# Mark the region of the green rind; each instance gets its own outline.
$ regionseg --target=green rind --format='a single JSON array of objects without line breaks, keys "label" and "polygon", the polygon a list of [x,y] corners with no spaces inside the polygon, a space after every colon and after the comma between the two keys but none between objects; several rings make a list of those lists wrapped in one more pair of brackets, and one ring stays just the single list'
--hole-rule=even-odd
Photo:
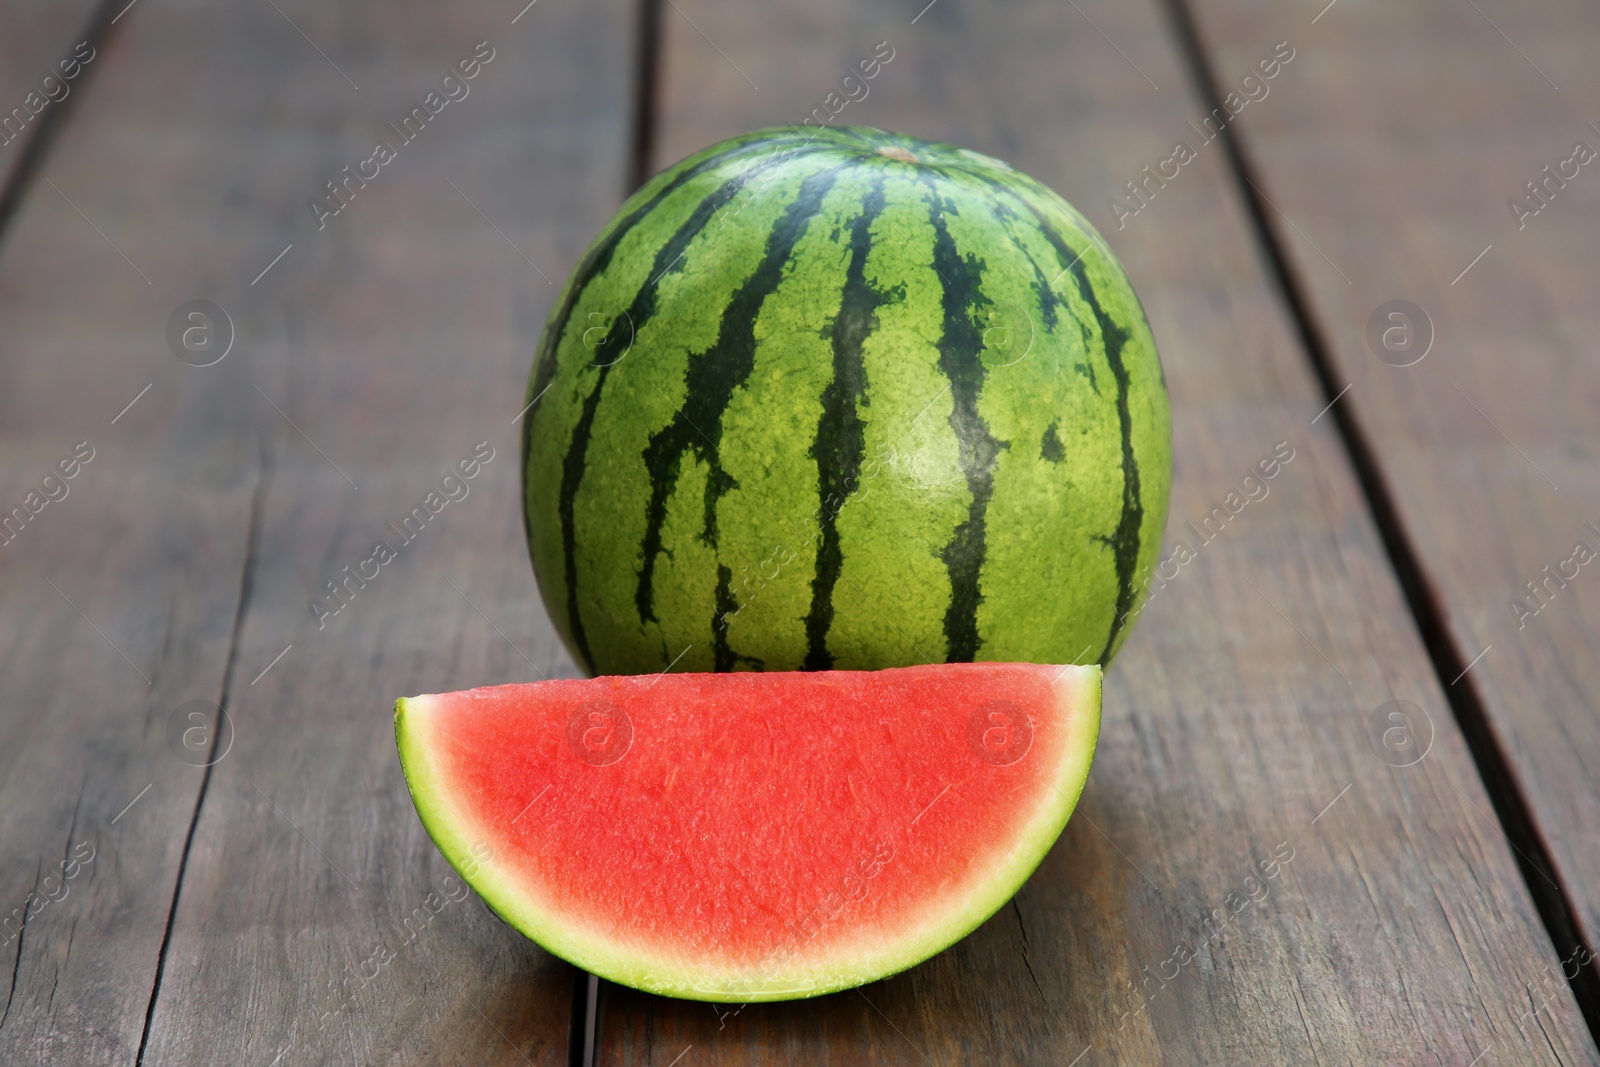
[{"label": "green rind", "polygon": [[[1137,297],[1104,241],[1081,215],[1039,182],[977,153],[872,130],[839,128],[822,131],[761,130],[707,149],[652,179],[597,239],[558,302],[535,363],[524,430],[525,522],[540,588],[562,640],[591,674],[681,670],[875,668],[954,659],[1109,662],[1126,638],[1160,550],[1170,479],[1170,417],[1156,348]],[[759,304],[733,316],[734,300],[762,271],[762,255],[809,177],[843,167]],[[993,346],[995,315],[1044,344],[1051,375],[1036,360],[1012,367]],[[590,340],[621,350],[620,308],[649,309],[625,361],[601,366]],[[878,183],[888,189],[863,266],[852,253],[852,236]],[[838,313],[853,306],[867,322],[840,363]],[[928,165],[911,166],[874,154],[883,145],[917,152]],[[938,225],[947,229],[942,285],[933,269]],[[837,369],[859,374],[860,391],[840,390]],[[726,359],[734,319],[747,350]],[[696,221],[719,187],[734,190]],[[817,448],[842,432],[850,448]]]},{"label": "green rind", "polygon": [[[802,999],[852,988],[896,974],[926,960],[968,935],[1009,901],[1039,866],[1070,818],[1085,785],[1097,743],[1101,719],[1102,671],[1098,666],[1062,667],[1054,683],[1068,709],[1062,727],[1072,739],[1030,825],[1018,835],[1011,855],[942,922],[919,929],[865,957],[831,960],[760,983],[743,976],[735,983],[675,965],[641,960],[639,953],[573,935],[557,915],[535,906],[493,859],[474,856],[474,843],[453,811],[448,791],[435,773],[417,718],[425,718],[428,696],[399,699],[395,706],[395,737],[410,794],[423,825],[448,862],[498,916],[545,949],[588,972],[632,988],[681,999],[741,1003]],[[1062,684],[1070,672],[1076,682]]]}]

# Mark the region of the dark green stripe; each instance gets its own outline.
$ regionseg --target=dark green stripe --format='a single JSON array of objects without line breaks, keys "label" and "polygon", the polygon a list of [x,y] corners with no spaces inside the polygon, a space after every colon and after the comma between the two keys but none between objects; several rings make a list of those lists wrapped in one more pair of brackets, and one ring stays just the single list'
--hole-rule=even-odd
[{"label": "dark green stripe", "polygon": [[867,388],[861,345],[877,326],[876,309],[890,298],[865,280],[865,263],[872,247],[871,228],[885,205],[884,182],[881,175],[863,199],[863,212],[854,218],[850,232],[850,255],[838,313],[831,330],[833,377],[821,396],[823,408],[811,452],[818,465],[820,540],[812,585],[812,604],[806,620],[807,650],[803,670],[828,670],[834,662],[825,642],[834,617],[833,592],[842,568],[842,554],[836,522],[839,509],[856,486],[865,449],[865,423],[857,413]]},{"label": "dark green stripe", "polygon": [[1116,612],[1106,644],[1099,658],[1101,666],[1107,665],[1116,638],[1128,620],[1135,598],[1134,582],[1140,548],[1143,512],[1139,470],[1132,443],[1132,423],[1129,398],[1129,376],[1121,358],[1122,347],[1131,336],[1130,332],[1115,322],[1102,309],[1080,265],[1075,273],[1081,293],[1089,303],[1100,325],[1105,342],[1107,360],[1117,387],[1117,405],[1123,455],[1123,506],[1118,526],[1110,541],[1114,551],[1119,582]]},{"label": "dark green stripe", "polygon": [[1065,447],[1058,434],[1058,425],[1057,421],[1052,421],[1048,426],[1041,440],[1040,457],[1046,461],[1058,464],[1065,460]]},{"label": "dark green stripe", "polygon": [[721,497],[737,483],[723,468],[720,455],[721,421],[734,391],[744,384],[754,365],[756,343],[753,329],[762,304],[783,279],[783,268],[842,167],[831,167],[808,176],[802,183],[798,195],[769,233],[762,261],[731,298],[722,315],[716,341],[705,352],[691,355],[685,375],[685,399],[668,426],[653,434],[642,455],[651,479],[651,496],[647,506],[645,534],[642,543],[643,560],[636,592],[636,605],[641,623],[653,622],[653,578],[655,563],[662,549],[661,536],[668,499],[676,487],[684,456],[691,448],[710,469],[704,495],[703,541],[715,549],[717,541],[716,508]]},{"label": "dark green stripe", "polygon": [[1017,197],[1036,219],[1041,232],[1054,248],[1064,268],[1070,268],[1080,295],[1089,306],[1098,324],[1108,364],[1117,387],[1117,406],[1122,447],[1124,486],[1122,508],[1118,525],[1111,537],[1100,539],[1112,547],[1118,579],[1118,595],[1115,615],[1099,660],[1102,666],[1106,665],[1117,637],[1128,621],[1136,595],[1134,580],[1140,548],[1143,516],[1139,470],[1132,443],[1132,421],[1129,403],[1129,376],[1122,359],[1122,348],[1131,337],[1131,332],[1113,320],[1101,307],[1094,289],[1087,277],[1082,258],[1088,253],[1077,254],[1063,239],[1050,220],[1024,198]]},{"label": "dark green stripe", "polygon": [[[587,286],[608,268],[618,246],[636,224],[686,183],[740,155],[767,151],[774,145],[784,143],[782,138],[748,140],[710,156],[690,166],[682,166],[658,176],[659,187],[654,189],[648,184],[640,190],[641,202],[609,231],[603,240],[589,249],[575,270],[564,301],[544,332],[535,361],[535,372],[530,384],[527,402],[536,403],[536,398],[541,398],[558,369],[557,352],[571,315]],[[528,414],[527,425],[531,426],[537,405]],[[525,442],[529,434],[525,427]]]},{"label": "dark green stripe", "polygon": [[[655,256],[647,283],[636,292],[624,316],[615,317],[604,341],[595,346],[594,352],[626,354],[627,331],[635,336],[654,315],[657,287],[663,275],[681,270],[683,252],[709,219],[752,179],[775,164],[775,159],[756,159],[755,164],[728,179],[703,200]],[[574,504],[586,467],[587,451],[596,412],[605,384],[615,360],[599,363],[595,384],[583,402],[581,413],[562,463],[562,479],[558,504],[563,547],[567,613],[573,640],[586,667],[593,674],[596,668],[581,620],[577,585]],[[596,276],[596,272],[581,278],[573,287],[576,294]],[[532,437],[525,433],[524,457]],[[530,428],[535,413],[529,413]]]},{"label": "dark green stripe", "polygon": [[[1068,307],[1065,301],[1055,294],[1051,281],[1010,223],[1024,220],[996,199],[992,199],[991,204],[997,217],[1003,224],[1012,245],[1028,264],[1035,276],[1033,287],[1039,298],[1039,307],[1047,333],[1053,333],[1058,320],[1056,312],[1057,307]],[[1096,338],[1089,326],[1069,312],[1069,316],[1080,332],[1086,353],[1094,351]],[[1075,364],[1073,369],[1087,379],[1096,396],[1101,396],[1092,361]],[[1060,401],[1067,388],[1059,379],[1050,400],[1051,409]],[[1007,196],[1021,201],[1013,190],[1002,187]],[[1053,250],[1059,251],[1062,244],[1058,241],[1052,243]],[[1057,374],[1061,373],[1058,354]],[[1038,214],[1030,209],[1030,213],[1037,219]]]},{"label": "dark green stripe", "polygon": [[712,621],[713,639],[713,670],[719,673],[731,672],[741,662],[759,671],[764,669],[764,661],[758,658],[739,655],[732,650],[727,639],[728,621],[729,615],[737,613],[739,606],[731,590],[732,573],[730,568],[719,562],[717,567],[718,579],[715,595],[715,614]]},{"label": "dark green stripe", "polygon": [[[1058,320],[1057,309],[1065,303],[1058,297],[1042,269],[1021,240],[1011,224],[1022,221],[1020,217],[995,196],[993,187],[986,190],[988,205],[1006,233],[1012,245],[1027,262],[1034,273],[1033,289],[1036,295],[1042,322],[1047,332],[1053,332]],[[1006,189],[1007,196],[1015,198],[1015,194]]]},{"label": "dark green stripe", "polygon": [[951,580],[951,599],[944,620],[948,662],[974,661],[980,642],[976,615],[983,598],[979,588],[979,578],[986,552],[986,512],[993,488],[993,472],[1000,451],[1010,446],[993,437],[977,408],[986,372],[982,363],[983,335],[977,324],[977,310],[991,303],[981,290],[985,263],[974,255],[960,255],[945,223],[945,212],[956,213],[955,204],[939,198],[936,185],[930,180],[930,215],[935,231],[933,267],[943,282],[943,332],[939,343],[941,371],[948,377],[954,405],[949,421],[958,441],[958,460],[972,497],[967,515],[940,554]]}]

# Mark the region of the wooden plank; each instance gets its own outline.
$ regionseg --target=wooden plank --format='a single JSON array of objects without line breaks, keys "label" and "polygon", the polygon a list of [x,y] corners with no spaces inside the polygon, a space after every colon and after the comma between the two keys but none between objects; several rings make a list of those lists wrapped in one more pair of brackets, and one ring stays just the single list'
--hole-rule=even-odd
[{"label": "wooden plank", "polygon": [[[901,977],[813,1002],[742,1008],[670,1001],[605,985],[601,1005],[600,1063],[896,1063],[1591,1062],[1598,1056],[1573,1002],[1557,980],[1535,1016],[1526,998],[1558,965],[1433,673],[1340,443],[1283,304],[1275,299],[1228,162],[1211,147],[1160,193],[1162,215],[1104,227],[1140,290],[1163,348],[1174,408],[1177,465],[1168,548],[1183,540],[1197,553],[1160,592],[1109,675],[1099,758],[1080,810],[1043,866],[1012,904],[962,943]],[[740,129],[802,120],[856,62],[887,40],[896,57],[839,119],[951,140],[1010,160],[1089,209],[1169,153],[1174,133],[1201,116],[1167,23],[1155,4],[1014,4],[977,10],[952,2],[896,8],[794,3],[754,10],[719,0],[695,0],[666,10],[659,165]],[[1209,542],[1188,530],[1281,443],[1294,452],[1269,489]],[[1383,746],[1386,702],[1415,701],[1433,726],[1422,760]],[[1292,849],[1275,880],[1245,883]],[[1219,911],[1233,916],[1214,937],[1201,924]]]},{"label": "wooden plank", "polygon": [[[209,265],[190,256],[167,256],[150,242],[195,204],[174,199],[140,219],[142,205],[118,193],[110,178],[125,173],[101,136],[66,125],[55,158],[40,172],[0,247],[0,319],[6,323],[0,406],[0,705],[0,962],[7,988],[0,1014],[0,1063],[134,1063],[197,796],[234,633],[260,456],[251,418],[218,419],[235,393],[228,383],[179,362],[167,349],[163,326],[172,307],[202,287]],[[84,21],[85,5],[64,4],[8,10],[0,37],[0,88],[57,54]],[[0,150],[0,166],[24,150],[21,140]]]},{"label": "wooden plank", "polygon": [[[1399,7],[1356,3],[1332,8],[1311,27],[1306,12],[1263,11],[1259,5],[1197,0],[1194,15],[1221,71],[1241,70],[1262,35],[1304,41],[1304,64],[1275,88],[1272,98],[1242,115],[1238,130],[1263,192],[1284,214],[1269,216],[1304,293],[1336,390],[1349,385],[1341,411],[1368,444],[1438,620],[1443,653],[1465,714],[1486,718],[1490,743],[1509,764],[1508,793],[1526,798],[1536,835],[1522,847],[1547,852],[1554,867],[1532,875],[1531,885],[1554,898],[1558,883],[1577,919],[1576,943],[1562,946],[1574,973],[1600,940],[1600,597],[1587,555],[1600,550],[1600,429],[1593,410],[1600,383],[1593,281],[1600,272],[1600,166],[1567,163],[1568,180],[1544,175],[1572,157],[1576,142],[1600,152],[1599,73],[1591,57],[1600,19],[1594,5],[1557,0],[1518,7],[1489,3],[1463,8],[1433,0]],[[1379,310],[1399,299],[1422,308],[1408,350],[1405,323]],[[1591,1025],[1600,1025],[1600,969],[1585,967]]]},{"label": "wooden plank", "polygon": [[[31,138],[58,117],[63,105],[88,85],[88,75],[101,52],[89,39],[101,18],[109,19],[118,14],[88,0],[67,0],[58,3],[8,5],[0,14],[0,190],[6,190],[16,175]],[[0,208],[0,224],[5,216]]]},{"label": "wooden plank", "polygon": [[[264,202],[256,215],[279,220],[264,248],[295,247],[260,285],[261,346],[274,353],[251,404],[277,421],[269,442],[271,480],[235,670],[236,755],[216,766],[197,827],[149,1033],[151,1063],[328,1062],[564,1063],[574,972],[501,924],[456,881],[418,823],[394,751],[391,709],[395,697],[572,671],[540,610],[521,535],[515,425],[536,337],[563,274],[616,203],[625,178],[630,86],[615,76],[631,51],[627,3],[540,7],[474,2],[450,7],[375,5],[330,9],[281,2],[282,11],[177,12],[140,26],[148,71],[172,61],[168,37],[195,18],[225,41],[214,62],[253,72],[235,84],[219,84],[231,125],[258,129],[231,164],[229,177]],[[305,199],[383,137],[399,155],[317,231]],[[465,98],[450,104],[409,144],[390,129],[474,51],[484,61]],[[335,616],[308,606],[372,555],[380,539],[396,553],[373,580],[345,585],[352,599]],[[433,494],[454,497],[408,542],[396,529]],[[284,24],[289,20],[328,55],[326,60]],[[472,479],[453,472],[477,455]]]},{"label": "wooden plank", "polygon": [[[61,453],[87,435],[101,454],[0,559],[5,709],[0,719],[0,888],[10,909],[87,834],[97,858],[28,924],[0,1031],[0,1063],[301,1063],[324,1061],[563,1062],[573,972],[497,922],[453,881],[413,814],[394,752],[389,706],[396,695],[568,671],[539,610],[521,533],[512,419],[554,285],[612,209],[625,180],[629,86],[613,76],[630,54],[629,5],[316,8],[279,2],[255,10],[182,3],[138,8],[119,24],[119,48],[100,57],[96,90],[55,148],[5,247],[0,289],[6,321],[4,499],[17,503]],[[498,451],[469,487],[351,610],[319,633],[306,603],[343,564],[356,562],[480,440]],[[468,87],[320,232],[306,200],[359,159],[481,41],[494,51]],[[204,370],[175,360],[164,331],[175,306],[199,296],[226,307],[238,338],[227,358]],[[207,775],[168,751],[186,699],[216,705],[226,692],[229,743]],[[84,611],[82,618],[43,581],[48,576]]]},{"label": "wooden plank", "polygon": [[[9,290],[0,311],[10,324],[9,371],[23,364],[64,384],[86,372],[120,383],[114,400],[82,382],[54,401],[43,388],[25,397],[8,394],[0,485],[9,509],[55,495],[0,551],[0,847],[1,955],[7,986],[0,1022],[0,1062],[134,1063],[187,831],[203,776],[204,750],[219,701],[238,602],[257,457],[243,425],[231,433],[206,418],[223,396],[212,384],[150,368],[151,393],[115,425],[110,422],[139,391],[117,347],[93,347],[92,328],[61,330],[61,322],[85,311],[14,265],[61,265],[63,218],[48,211],[34,213],[19,230],[13,249],[39,258],[11,260],[0,284]],[[95,300],[109,275],[128,270],[107,247],[112,263],[78,257],[79,284],[72,299]],[[48,342],[18,305],[29,300],[57,315]],[[90,353],[75,367],[50,350],[65,345]],[[74,478],[46,477],[65,458]],[[94,327],[117,321],[112,315],[90,314]]]}]

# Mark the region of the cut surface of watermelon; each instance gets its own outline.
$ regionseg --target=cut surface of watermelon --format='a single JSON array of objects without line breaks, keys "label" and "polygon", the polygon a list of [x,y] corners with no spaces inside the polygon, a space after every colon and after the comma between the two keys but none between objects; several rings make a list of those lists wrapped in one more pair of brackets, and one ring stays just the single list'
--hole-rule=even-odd
[{"label": "cut surface of watermelon", "polygon": [[498,686],[401,699],[395,707],[396,742],[420,819],[446,858],[501,917],[549,951],[609,980],[675,998],[741,1002],[807,997],[874,981],[928,958],[966,935],[1008,901],[1037,866],[1064,827],[1086,780],[1100,724],[1101,676],[1097,666],[964,663],[863,671],[622,676]]}]

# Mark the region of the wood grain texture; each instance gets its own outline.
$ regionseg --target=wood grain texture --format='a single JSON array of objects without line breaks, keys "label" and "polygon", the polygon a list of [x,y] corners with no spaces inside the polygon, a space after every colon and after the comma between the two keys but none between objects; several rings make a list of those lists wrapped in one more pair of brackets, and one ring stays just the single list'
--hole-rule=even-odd
[{"label": "wood grain texture", "polygon": [[[1572,900],[1590,953],[1600,942],[1600,564],[1574,561],[1578,541],[1599,553],[1600,461],[1600,367],[1594,281],[1600,273],[1600,165],[1557,169],[1580,141],[1600,153],[1600,72],[1592,60],[1600,19],[1594,5],[1554,0],[1524,6],[1340,3],[1317,22],[1259,3],[1200,0],[1193,5],[1200,34],[1224,70],[1240,69],[1258,40],[1288,35],[1301,45],[1304,64],[1240,119],[1242,145],[1279,214],[1271,217],[1306,292],[1339,385],[1350,384],[1345,413],[1368,439],[1460,664],[1475,663],[1459,683],[1482,706],[1556,869],[1546,873]],[[1419,305],[1431,321],[1434,346],[1420,363],[1399,367],[1422,348],[1381,361],[1366,340],[1368,320],[1381,305],[1400,298]],[[1525,183],[1546,181],[1545,166],[1556,175],[1534,200]],[[1512,198],[1538,214],[1512,211]]]},{"label": "wood grain texture", "polygon": [[[207,263],[157,247],[156,240],[190,202],[140,217],[142,205],[110,183],[108,126],[74,135],[69,124],[0,246],[0,501],[7,524],[0,528],[0,947],[6,990],[0,1016],[0,1063],[132,1064],[136,1058],[187,834],[203,778],[204,748],[222,692],[238,607],[260,453],[248,411],[222,419],[236,397],[228,384],[173,359],[163,336],[168,312],[206,282]],[[84,13],[60,4],[50,11],[7,12],[16,37],[0,33],[5,49],[56,54]],[[35,63],[4,63],[5,78]]]},{"label": "wood grain texture", "polygon": [[[528,9],[487,3],[320,8],[281,2],[256,8],[143,4],[119,24],[116,49],[100,56],[93,104],[74,114],[2,249],[0,295],[8,329],[0,396],[7,445],[0,486],[14,503],[81,437],[101,448],[71,490],[0,551],[4,714],[0,718],[5,908],[20,903],[81,836],[99,847],[94,862],[28,924],[0,1032],[1,1063],[179,1063],[564,1063],[573,972],[495,920],[450,874],[418,823],[397,764],[390,709],[395,696],[571,671],[543,619],[522,540],[513,425],[540,326],[562,276],[615,204],[625,179],[631,8],[622,2]],[[348,609],[319,632],[307,602],[406,516],[482,440],[496,455]],[[320,231],[306,201],[357,161],[482,41],[495,51],[462,98],[449,104]],[[201,370],[168,352],[168,314],[196,296],[226,307],[238,336],[225,360]],[[225,693],[227,714],[209,777],[167,750],[183,701],[201,699],[213,717]],[[133,662],[131,667],[47,585],[49,576]],[[117,823],[118,812],[152,779],[154,787]],[[153,382],[114,428],[109,420]]]},{"label": "wood grain texture", "polygon": [[[86,40],[101,4],[88,0],[63,0],[59,2],[10,4],[0,10],[0,190],[5,190],[14,177],[30,139],[89,80],[83,76],[100,57],[92,46],[79,54],[93,57],[87,69],[73,55]],[[62,79],[67,72],[75,77]]]},{"label": "wood grain texture", "polygon": [[[272,1062],[565,1063],[573,971],[500,923],[452,877],[416,818],[395,753],[391,705],[397,696],[571,672],[541,612],[521,537],[515,418],[536,339],[560,279],[615,204],[626,166],[628,5],[533,6],[475,3],[327,9],[279,5],[328,56],[326,63],[273,12],[173,13],[223,34],[218,65],[248,65],[237,85],[219,78],[228,124],[255,129],[230,166],[230,180],[283,207],[271,246],[295,248],[257,288],[265,321],[256,342],[272,355],[251,405],[273,419],[270,481],[234,680],[235,753],[216,766],[195,833],[147,1048],[150,1063]],[[387,131],[481,41],[494,51],[464,99],[450,104],[319,232],[304,201]],[[397,553],[370,581],[351,579],[346,607],[320,619],[309,607],[382,541]],[[475,478],[444,481],[481,441],[494,451]],[[407,544],[395,529],[419,506],[428,520]],[[442,500],[452,484],[468,491],[430,516],[429,493]],[[163,27],[151,18],[148,53],[157,62]],[[271,185],[255,175],[270,159]]]},{"label": "wood grain texture", "polygon": [[[185,730],[193,748],[207,736],[220,695],[237,606],[255,468],[254,444],[236,433],[199,431],[206,408],[222,399],[213,387],[156,374],[162,409],[174,419],[162,428],[131,413],[114,427],[107,424],[138,389],[105,406],[86,388],[77,402],[54,408],[56,426],[5,435],[0,480],[8,506],[19,505],[76,442],[87,441],[94,457],[0,554],[0,889],[4,915],[5,1008],[0,1017],[0,1063],[134,1063],[186,834],[204,773],[181,758]],[[13,337],[12,359],[36,361],[46,347],[27,334]],[[94,292],[100,268],[84,260],[77,296]],[[16,248],[33,247],[38,228],[27,224]],[[68,314],[45,290],[31,294]],[[112,377],[110,359],[95,369]]]},{"label": "wood grain texture", "polygon": [[[658,166],[741,129],[802,120],[880,40],[897,49],[866,97],[837,118],[954,141],[1002,157],[1047,182],[1089,212],[1115,246],[1143,297],[1164,356],[1174,411],[1176,474],[1167,545],[1183,539],[1197,554],[1157,596],[1109,675],[1099,757],[1079,811],[1048,858],[1014,902],[962,943],[896,979],[810,1002],[740,1008],[668,1001],[605,985],[600,1014],[602,1064],[1223,1063],[1596,1063],[1597,1056],[1543,931],[1411,620],[1333,425],[1315,418],[1325,403],[1254,241],[1240,191],[1218,146],[1203,148],[1141,215],[1118,231],[1105,199],[1169,153],[1186,120],[1203,118],[1162,11],[1152,4],[910,5],[781,4],[760,9],[700,0],[667,9]],[[1269,488],[1208,542],[1188,531],[1281,442],[1295,451]],[[1383,704],[1413,700],[1433,726],[1424,758],[1404,768],[1384,743]],[[1248,903],[1246,881],[1281,848],[1294,854],[1260,902]],[[1213,938],[1202,923],[1219,912],[1232,915]],[[1174,967],[1178,945],[1192,945],[1194,962]]]}]

